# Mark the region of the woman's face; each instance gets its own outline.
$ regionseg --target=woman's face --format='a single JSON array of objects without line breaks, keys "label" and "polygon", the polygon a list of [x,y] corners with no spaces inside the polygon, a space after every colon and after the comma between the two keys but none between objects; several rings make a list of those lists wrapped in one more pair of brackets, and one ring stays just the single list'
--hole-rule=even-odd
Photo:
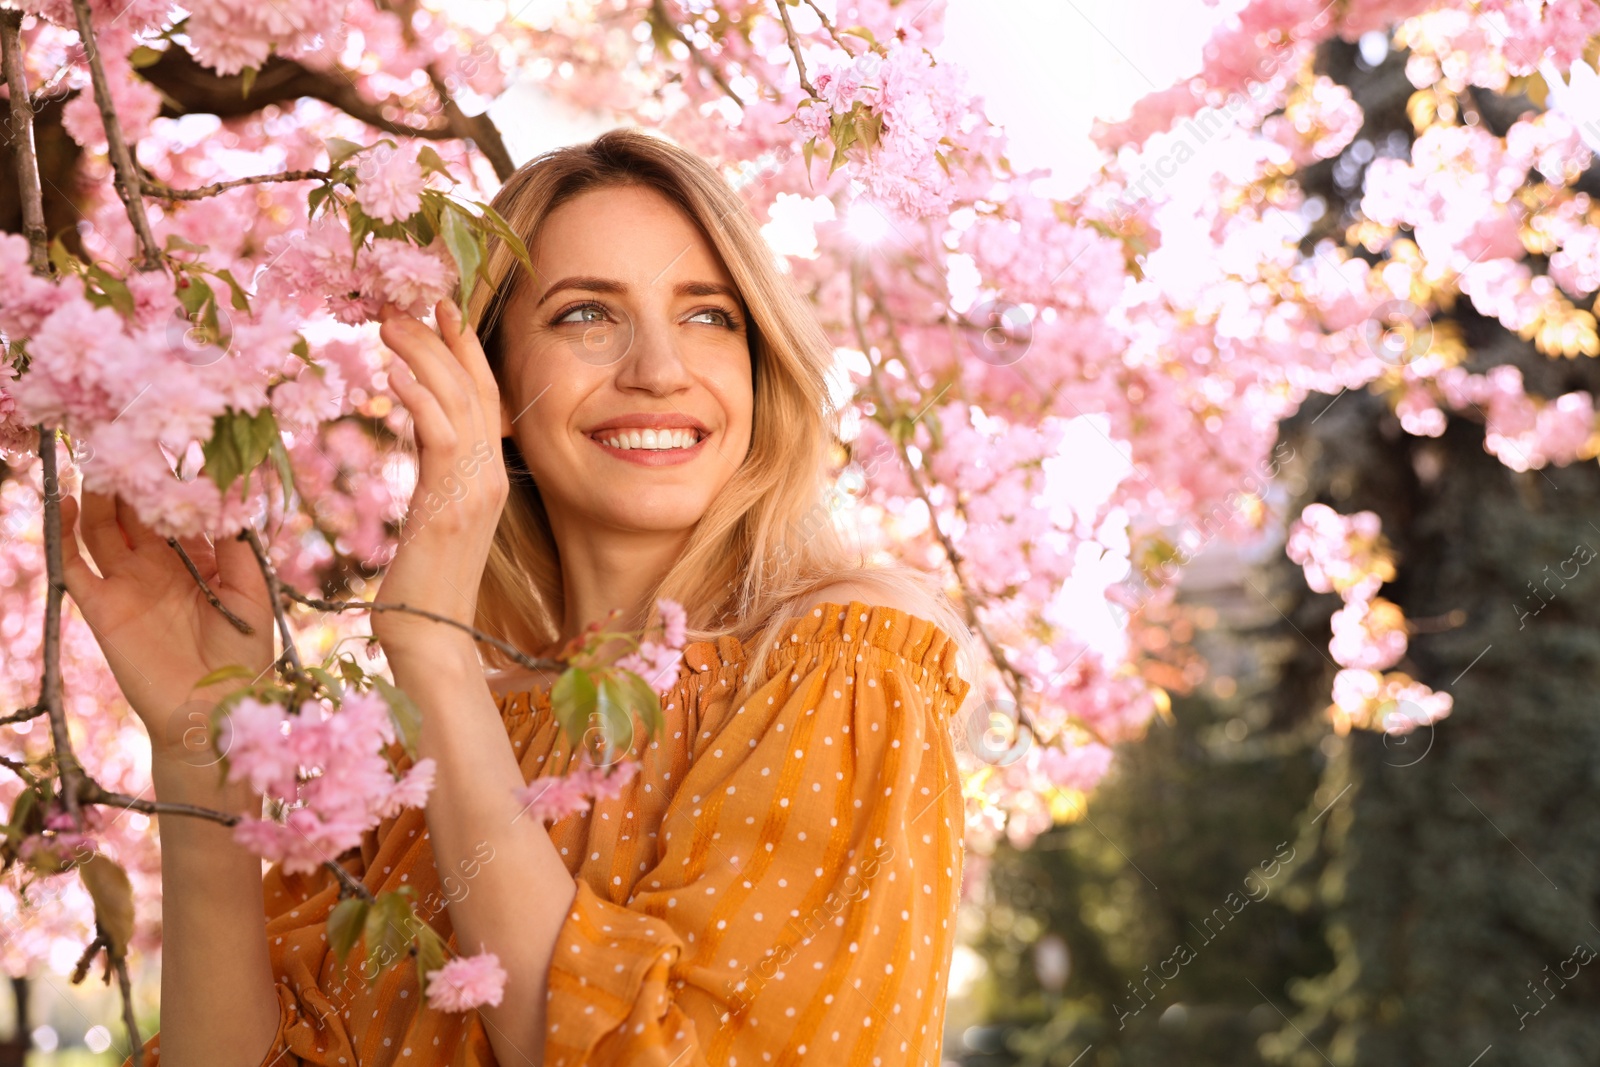
[{"label": "woman's face", "polygon": [[584,192],[550,213],[530,254],[536,271],[508,301],[500,329],[506,367],[501,433],[514,438],[537,483],[557,534],[600,528],[632,532],[686,531],[695,525],[747,455],[752,427],[753,389],[745,310],[730,276],[712,246],[682,209],[652,189],[623,185]]}]

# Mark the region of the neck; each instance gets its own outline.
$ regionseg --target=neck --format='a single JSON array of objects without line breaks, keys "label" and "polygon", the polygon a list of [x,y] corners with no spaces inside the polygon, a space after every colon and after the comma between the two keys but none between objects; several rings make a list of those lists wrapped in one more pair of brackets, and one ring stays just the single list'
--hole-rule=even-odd
[{"label": "neck", "polygon": [[621,612],[607,629],[627,630],[640,628],[652,607],[650,595],[682,553],[692,531],[628,531],[575,523],[559,523],[552,515],[552,528],[559,550],[564,596],[561,636],[563,642],[578,634],[589,623],[604,620],[614,609]]}]

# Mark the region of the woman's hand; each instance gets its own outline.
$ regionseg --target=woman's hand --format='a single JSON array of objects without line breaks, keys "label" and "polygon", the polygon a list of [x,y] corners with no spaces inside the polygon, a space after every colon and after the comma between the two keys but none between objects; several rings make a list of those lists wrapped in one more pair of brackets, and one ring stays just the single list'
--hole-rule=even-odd
[{"label": "woman's hand", "polygon": [[[218,668],[239,664],[260,675],[270,668],[274,659],[274,617],[265,582],[249,544],[226,537],[213,546],[200,536],[178,540],[219,601],[254,630],[244,635],[211,604],[167,540],[142,523],[124,500],[84,490],[80,525],[78,502],[70,496],[61,499],[64,578],[69,594],[90,626],[125,697],[147,728],[155,757],[195,758],[209,709],[196,704],[209,696],[193,689],[194,683]],[[75,525],[101,574],[97,576],[78,550]]]},{"label": "woman's hand", "polygon": [[[414,317],[386,307],[379,337],[405,363],[391,362],[389,382],[413,419],[420,472],[394,557],[386,571],[375,601],[422,609],[471,626],[475,620],[478,587],[509,488],[500,441],[499,389],[474,331],[463,326],[460,310],[447,298],[436,305],[437,333]],[[462,640],[471,647],[464,632],[407,612],[385,611],[372,614],[372,629],[392,661],[396,653],[415,656],[443,641]]]}]

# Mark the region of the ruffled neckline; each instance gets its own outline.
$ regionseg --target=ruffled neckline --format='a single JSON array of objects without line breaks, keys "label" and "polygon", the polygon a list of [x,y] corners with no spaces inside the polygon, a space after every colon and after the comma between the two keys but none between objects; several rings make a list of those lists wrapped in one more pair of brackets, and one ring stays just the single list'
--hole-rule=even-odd
[{"label": "ruffled neckline", "polygon": [[[904,659],[940,679],[959,704],[970,688],[970,682],[960,676],[957,663],[958,645],[948,633],[929,620],[898,608],[852,600],[847,603],[825,602],[811,606],[788,619],[773,647],[767,651],[769,672],[785,655],[785,649],[814,644],[837,642],[875,647]],[[744,669],[753,650],[733,634],[688,643],[684,648],[679,680],[691,674]],[[547,708],[550,702],[551,683],[532,688],[511,691],[497,697],[507,710],[522,697],[530,708]]]}]

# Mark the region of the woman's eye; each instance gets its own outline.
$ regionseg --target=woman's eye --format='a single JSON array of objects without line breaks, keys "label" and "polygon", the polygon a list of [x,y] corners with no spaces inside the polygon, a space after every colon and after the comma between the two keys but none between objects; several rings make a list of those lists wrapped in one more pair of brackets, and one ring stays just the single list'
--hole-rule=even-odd
[{"label": "woman's eye", "polygon": [[702,321],[708,316],[712,317],[710,324],[731,328],[733,324],[731,317],[727,312],[717,309],[707,309],[693,313],[688,321]]},{"label": "woman's eye", "polygon": [[576,307],[563,314],[557,319],[557,323],[588,323],[604,321],[606,314],[605,309],[597,305],[589,304]]}]

